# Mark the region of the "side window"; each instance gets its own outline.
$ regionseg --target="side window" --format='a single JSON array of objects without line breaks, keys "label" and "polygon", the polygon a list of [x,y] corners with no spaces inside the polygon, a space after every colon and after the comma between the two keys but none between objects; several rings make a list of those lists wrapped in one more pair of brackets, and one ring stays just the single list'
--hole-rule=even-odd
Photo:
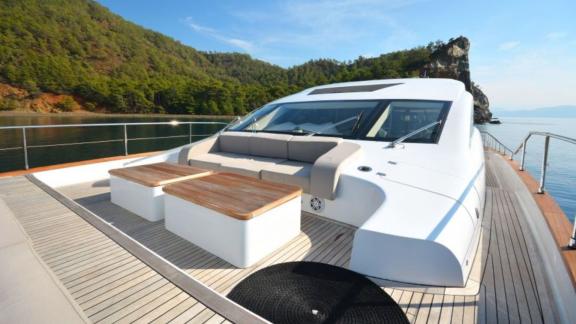
[{"label": "side window", "polygon": [[[366,135],[367,138],[385,141],[393,141],[399,138],[437,121],[444,121],[447,111],[447,102],[419,101],[392,101],[377,119]],[[442,123],[423,131],[406,140],[408,142],[431,143],[437,142],[442,128]]]}]

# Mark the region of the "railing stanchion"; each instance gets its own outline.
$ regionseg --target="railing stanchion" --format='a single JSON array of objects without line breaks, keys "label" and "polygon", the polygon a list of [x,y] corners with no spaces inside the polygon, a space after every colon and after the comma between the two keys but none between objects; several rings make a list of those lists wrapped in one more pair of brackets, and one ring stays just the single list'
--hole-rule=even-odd
[{"label": "railing stanchion", "polygon": [[522,145],[522,152],[520,168],[519,170],[522,171],[526,170],[525,169],[525,163],[526,149],[528,138],[525,138]]},{"label": "railing stanchion", "polygon": [[572,249],[576,249],[576,218],[574,221],[574,225],[572,233],[568,246],[568,248]]},{"label": "railing stanchion", "polygon": [[28,170],[29,168],[28,156],[27,147],[27,142],[26,129],[24,126],[22,129],[22,133],[23,147],[24,157],[25,169]]},{"label": "railing stanchion", "polygon": [[128,144],[127,129],[127,125],[125,124],[123,124],[124,138],[124,155],[127,156],[128,154]]},{"label": "railing stanchion", "polygon": [[192,124],[189,124],[189,143],[192,143]]},{"label": "railing stanchion", "polygon": [[540,185],[538,189],[538,193],[540,194],[544,193],[544,189],[546,177],[547,167],[547,163],[549,148],[550,137],[546,135],[545,140],[544,148],[544,152],[541,169]]}]

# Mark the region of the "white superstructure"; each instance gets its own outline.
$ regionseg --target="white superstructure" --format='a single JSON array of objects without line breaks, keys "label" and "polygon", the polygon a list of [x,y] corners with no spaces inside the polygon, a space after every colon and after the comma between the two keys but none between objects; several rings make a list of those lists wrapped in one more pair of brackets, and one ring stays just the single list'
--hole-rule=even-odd
[{"label": "white superstructure", "polygon": [[[270,181],[283,182],[301,186],[304,190],[302,197],[302,211],[354,226],[355,232],[349,268],[371,277],[402,282],[442,286],[465,286],[478,243],[485,193],[484,158],[480,132],[473,126],[473,99],[461,82],[445,79],[396,79],[344,83],[315,87],[275,101],[250,114],[224,131],[210,138],[148,158],[128,162],[124,165],[146,164],[164,161],[175,161],[222,172],[234,172]],[[91,177],[107,174],[107,170],[119,166],[114,162],[37,174],[38,178],[54,187],[66,185],[70,178],[61,176],[73,172]],[[75,182],[89,181],[81,176]],[[400,142],[391,147],[393,141]]]},{"label": "white superstructure", "polygon": [[[437,144],[423,143],[404,143],[393,148],[385,148],[386,142],[358,140],[351,140],[363,147],[362,157],[342,171],[338,198],[333,201],[328,201],[321,215],[343,222],[358,226],[353,246],[350,268],[370,276],[392,280],[433,285],[460,286],[465,284],[477,246],[484,203],[485,187],[483,147],[480,134],[473,124],[473,99],[461,82],[445,79],[401,79],[345,83],[313,88],[273,102],[280,103],[325,100],[437,100],[450,102],[450,108]],[[398,84],[375,91],[336,93],[309,95],[313,90],[340,87],[358,87],[377,84]],[[361,166],[368,166],[372,170],[366,173],[357,169]],[[314,212],[308,205],[304,204],[307,211]]]}]

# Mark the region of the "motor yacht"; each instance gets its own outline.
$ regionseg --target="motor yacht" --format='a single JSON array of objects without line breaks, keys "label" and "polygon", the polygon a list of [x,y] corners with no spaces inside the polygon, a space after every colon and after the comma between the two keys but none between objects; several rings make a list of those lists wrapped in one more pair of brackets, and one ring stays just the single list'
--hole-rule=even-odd
[{"label": "motor yacht", "polygon": [[[23,232],[17,242],[27,242],[27,253],[39,256],[27,266],[51,277],[53,301],[71,321],[112,322],[168,322],[173,321],[264,322],[268,319],[225,296],[256,271],[289,261],[312,261],[348,269],[370,280],[393,298],[410,322],[570,322],[576,319],[574,308],[574,253],[559,245],[555,231],[545,207],[556,208],[553,198],[533,192],[534,179],[514,169],[506,147],[474,126],[474,99],[461,82],[448,79],[395,79],[341,83],[314,87],[274,101],[237,120],[207,138],[162,152],[54,167],[0,178],[1,206],[12,225],[4,230]],[[11,291],[32,289],[24,282],[10,284]]]}]

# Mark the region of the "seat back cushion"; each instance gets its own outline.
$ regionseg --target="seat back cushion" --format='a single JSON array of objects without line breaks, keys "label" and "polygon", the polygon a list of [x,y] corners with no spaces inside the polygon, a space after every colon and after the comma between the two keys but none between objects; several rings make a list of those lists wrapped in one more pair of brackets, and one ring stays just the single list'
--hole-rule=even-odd
[{"label": "seat back cushion", "polygon": [[332,149],[342,142],[342,138],[312,136],[293,136],[288,143],[288,159],[291,160],[310,163],[314,163],[319,157]]},{"label": "seat back cushion", "polygon": [[219,151],[224,152],[250,155],[250,148],[251,138],[254,133],[246,132],[224,132],[218,136]]},{"label": "seat back cushion", "polygon": [[215,152],[219,151],[218,144],[218,136],[213,136],[208,138],[195,142],[181,149],[178,156],[178,163],[183,164],[189,164],[189,160],[193,159],[198,156],[203,154]]},{"label": "seat back cushion", "polygon": [[261,179],[279,183],[296,185],[302,188],[304,192],[309,193],[310,191],[310,179],[312,164],[308,163],[293,161],[286,161],[264,168],[261,172]]},{"label": "seat back cushion", "polygon": [[251,141],[251,155],[265,157],[277,158],[282,159],[288,159],[288,145],[289,141],[292,137],[292,135],[281,134],[261,133],[257,133],[252,136]]}]

